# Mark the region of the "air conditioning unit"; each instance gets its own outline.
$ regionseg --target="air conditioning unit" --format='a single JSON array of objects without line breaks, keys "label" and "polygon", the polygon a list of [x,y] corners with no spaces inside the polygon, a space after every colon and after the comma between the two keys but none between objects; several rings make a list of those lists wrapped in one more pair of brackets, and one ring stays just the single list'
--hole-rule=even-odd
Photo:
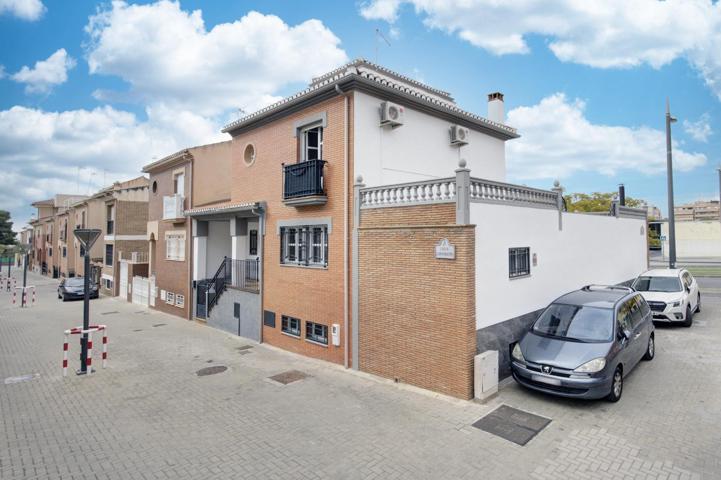
[{"label": "air conditioning unit", "polygon": [[404,109],[402,106],[389,102],[383,102],[381,105],[381,120],[380,125],[385,126],[389,125],[393,127],[403,125],[404,119]]},{"label": "air conditioning unit", "polygon": [[450,144],[459,146],[468,144],[469,140],[469,129],[458,125],[452,125],[450,129]]}]

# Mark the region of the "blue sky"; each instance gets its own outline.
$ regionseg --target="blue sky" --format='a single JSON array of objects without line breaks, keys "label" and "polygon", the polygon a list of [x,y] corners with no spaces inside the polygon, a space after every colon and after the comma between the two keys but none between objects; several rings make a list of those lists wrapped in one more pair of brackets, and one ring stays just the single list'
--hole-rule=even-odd
[{"label": "blue sky", "polygon": [[[721,6],[711,0],[604,2],[603,7],[589,8],[582,2],[526,2],[522,10],[487,0],[457,1],[375,0],[367,2],[317,2],[269,1],[257,2],[103,3],[38,0],[0,0],[0,161],[7,180],[0,194],[0,208],[9,209],[19,224],[30,218],[29,202],[60,193],[86,193],[112,181],[139,175],[140,166],[182,147],[223,138],[218,128],[238,115],[238,107],[248,112],[301,88],[314,76],[357,56],[376,60],[385,66],[452,93],[461,107],[485,116],[487,92],[503,91],[509,122],[523,137],[508,143],[509,181],[548,188],[557,177],[569,192],[612,191],[623,181],[630,196],[641,198],[666,210],[664,122],[665,97],[669,96],[675,117],[674,136],[679,168],[675,170],[676,203],[718,197],[721,96]],[[375,29],[382,29],[392,46],[377,40]]]}]

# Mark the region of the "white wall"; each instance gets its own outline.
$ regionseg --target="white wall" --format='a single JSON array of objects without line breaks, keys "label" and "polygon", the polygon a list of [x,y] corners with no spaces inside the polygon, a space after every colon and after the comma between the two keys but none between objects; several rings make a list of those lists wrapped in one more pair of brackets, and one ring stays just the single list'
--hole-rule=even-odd
[{"label": "white wall", "polygon": [[[690,222],[675,222],[676,244],[676,252],[677,258],[710,257],[721,257],[721,222],[717,221],[694,221]],[[668,259],[669,246],[668,239],[668,223],[661,223],[661,235],[667,237],[663,244],[663,256]]]},{"label": "white wall", "polygon": [[208,221],[208,233],[206,251],[206,272],[208,276],[214,275],[220,264],[224,256],[232,257],[232,242],[230,232],[230,221]]},{"label": "white wall", "polygon": [[[558,230],[558,212],[553,210],[479,203],[471,203],[471,223],[476,225],[476,290],[477,330],[542,308],[559,296],[588,284],[614,284],[634,278],[647,268],[646,226],[644,220],[568,213],[563,213],[563,230]],[[531,258],[537,254],[537,266],[531,265],[531,275],[523,278],[508,279],[508,249],[513,247],[530,247]]]},{"label": "white wall", "polygon": [[374,186],[449,177],[453,176],[460,158],[465,158],[473,176],[499,181],[505,181],[505,141],[471,130],[469,144],[459,148],[450,146],[449,129],[452,123],[417,111],[406,108],[404,125],[395,128],[379,127],[380,117],[380,105],[383,100],[361,92],[354,92],[354,176],[363,175],[365,186]]}]

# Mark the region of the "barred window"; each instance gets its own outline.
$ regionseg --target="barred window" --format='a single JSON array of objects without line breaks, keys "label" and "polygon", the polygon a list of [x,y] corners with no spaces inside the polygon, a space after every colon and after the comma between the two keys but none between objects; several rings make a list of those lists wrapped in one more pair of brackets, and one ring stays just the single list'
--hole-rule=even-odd
[{"label": "barred window", "polygon": [[328,235],[327,226],[301,226],[297,227],[283,227],[280,229],[281,237],[281,263],[308,266],[327,266],[328,262]]},{"label": "barred window", "polygon": [[250,230],[249,233],[249,254],[252,255],[257,255],[258,247],[258,231],[256,230]]},{"label": "barred window", "polygon": [[301,333],[301,328],[299,319],[283,315],[281,323],[281,330],[285,333],[293,336],[300,337]]},{"label": "barred window", "polygon": [[312,322],[306,322],[306,340],[326,345],[328,344],[328,326]]},{"label": "barred window", "polygon": [[165,236],[166,244],[166,260],[185,261],[185,232],[166,232]]},{"label": "barred window", "polygon": [[515,278],[530,275],[530,247],[523,247],[519,248],[509,248],[509,278]]}]

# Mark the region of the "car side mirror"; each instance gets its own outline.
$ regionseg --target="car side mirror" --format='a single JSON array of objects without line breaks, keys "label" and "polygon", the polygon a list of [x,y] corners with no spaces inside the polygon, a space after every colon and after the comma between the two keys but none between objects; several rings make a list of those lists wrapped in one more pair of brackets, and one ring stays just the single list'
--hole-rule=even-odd
[{"label": "car side mirror", "polygon": [[619,328],[618,333],[617,335],[619,340],[626,340],[630,338],[632,333],[628,330]]}]

